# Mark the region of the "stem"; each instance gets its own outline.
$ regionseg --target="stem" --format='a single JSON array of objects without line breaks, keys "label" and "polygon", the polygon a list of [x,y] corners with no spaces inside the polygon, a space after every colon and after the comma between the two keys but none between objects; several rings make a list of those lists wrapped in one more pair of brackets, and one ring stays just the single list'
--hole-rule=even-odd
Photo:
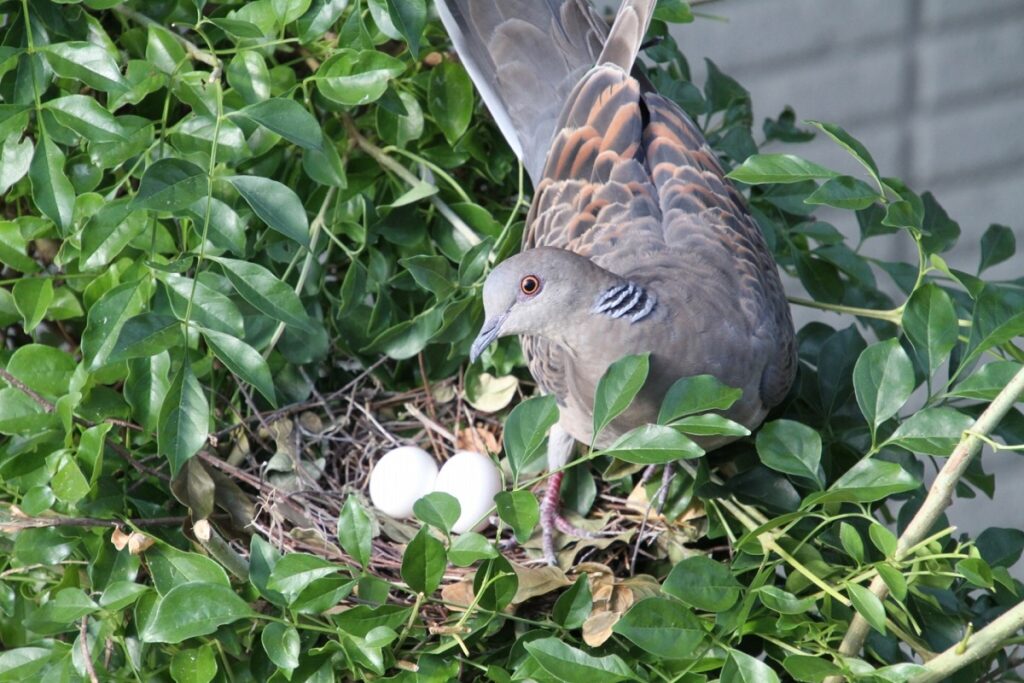
[{"label": "stem", "polygon": [[[991,433],[1014,404],[1024,387],[1024,369],[1021,369],[1011,380],[965,433],[934,481],[923,504],[899,538],[893,559],[900,562],[924,539],[946,507],[950,504],[955,486],[983,445],[982,437]],[[861,650],[869,630],[868,622],[860,614],[855,614],[839,649],[840,654],[852,656]],[[882,600],[888,593],[888,588],[881,577],[876,577],[869,586],[872,592]],[[841,683],[841,679],[831,676],[826,683]],[[962,660],[958,667],[966,665],[969,661]],[[936,677],[921,680],[941,680]]]},{"label": "stem", "polygon": [[791,296],[786,298],[790,303],[806,307],[863,317],[882,320],[900,325],[902,308],[887,310],[879,310],[824,303],[798,297]]},{"label": "stem", "polygon": [[[425,183],[406,168],[397,162],[381,149],[365,138],[357,129],[352,121],[347,117],[342,120],[349,134],[361,150],[372,158],[382,167],[392,172],[411,187]],[[430,197],[430,201],[435,207],[471,245],[480,244],[481,238],[440,198],[435,194]]]},{"label": "stem", "polygon": [[955,644],[929,661],[924,667],[927,671],[910,679],[911,683],[931,683],[946,680],[950,675],[968,665],[980,660],[1003,646],[1005,640],[1019,631],[1024,625],[1024,601],[1013,607],[987,626],[973,635],[965,642]]}]

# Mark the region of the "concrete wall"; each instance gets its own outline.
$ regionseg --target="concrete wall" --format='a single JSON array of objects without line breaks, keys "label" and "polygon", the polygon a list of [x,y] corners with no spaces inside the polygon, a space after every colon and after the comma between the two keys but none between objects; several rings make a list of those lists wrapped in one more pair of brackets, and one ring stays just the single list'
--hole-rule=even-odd
[{"label": "concrete wall", "polygon": [[[721,0],[695,6],[697,12],[722,19],[702,18],[673,32],[692,66],[696,83],[703,84],[705,56],[751,91],[758,128],[764,116],[775,116],[788,104],[795,109],[798,120],[817,119],[838,123],[867,145],[884,174],[902,177],[919,193],[930,189],[964,231],[949,261],[972,273],[978,265],[980,236],[991,222],[1011,226],[1024,253],[1024,0]],[[984,497],[958,502],[950,512],[952,521],[974,534],[988,526],[1024,527],[1024,507],[1017,492],[1024,487],[1024,457],[1017,453],[984,454],[984,469],[997,475],[996,503]],[[828,166],[863,177],[858,165],[821,135],[815,142],[786,149]],[[871,251],[911,261],[914,255],[906,238],[876,243]],[[1024,256],[1020,253],[992,273],[1005,277],[1024,276]],[[804,310],[793,311],[801,322],[817,316],[838,327],[850,319]],[[826,216],[849,234],[857,234],[853,220],[839,212]],[[800,283],[788,281],[786,289],[797,292]],[[1024,579],[1024,563],[1017,564],[1016,573]]]}]

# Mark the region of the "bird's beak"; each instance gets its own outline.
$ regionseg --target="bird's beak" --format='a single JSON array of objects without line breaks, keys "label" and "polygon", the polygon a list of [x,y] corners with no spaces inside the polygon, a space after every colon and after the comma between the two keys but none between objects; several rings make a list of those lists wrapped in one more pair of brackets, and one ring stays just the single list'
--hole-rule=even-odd
[{"label": "bird's beak", "polygon": [[475,362],[486,348],[499,337],[502,330],[502,326],[508,315],[507,311],[486,321],[485,322],[476,338],[473,342],[470,351],[470,361]]}]

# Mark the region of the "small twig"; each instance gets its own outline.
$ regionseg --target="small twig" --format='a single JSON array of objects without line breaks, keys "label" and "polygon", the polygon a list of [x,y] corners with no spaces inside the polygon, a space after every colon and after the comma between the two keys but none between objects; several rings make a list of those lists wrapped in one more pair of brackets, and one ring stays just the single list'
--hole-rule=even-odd
[{"label": "small twig", "polygon": [[[934,480],[923,503],[898,540],[893,559],[899,562],[922,540],[951,501],[955,486],[983,445],[982,437],[991,433],[1011,408],[1024,388],[1024,369],[1021,369],[1000,392],[964,435]],[[862,647],[870,628],[866,620],[859,613],[854,616],[839,649],[840,654],[851,656],[859,652]],[[889,589],[880,575],[870,583],[870,590],[880,599],[884,599]],[[841,678],[831,676],[826,683],[841,683]],[[961,666],[970,663],[961,659]]]},{"label": "small twig", "polygon": [[407,412],[423,424],[429,433],[434,432],[453,444],[456,442],[456,436],[420,411],[416,406],[411,403],[407,403],[403,406]]},{"label": "small twig", "polygon": [[88,635],[87,630],[88,616],[83,616],[80,625],[79,636],[84,663],[91,683],[100,683],[94,667],[88,645]]},{"label": "small twig", "polygon": [[[173,31],[167,31],[185,48],[187,56],[214,68],[215,74],[219,74],[221,63],[216,56],[202,49],[194,43]],[[120,14],[128,19],[146,27],[155,26],[166,28],[158,22],[143,14],[119,4],[111,9],[115,12]]]},{"label": "small twig", "polygon": [[[379,165],[395,174],[412,188],[425,182],[414,175],[406,168],[394,160],[382,150],[364,137],[349,118],[345,117],[343,121],[350,136],[361,150],[375,160]],[[435,207],[472,246],[481,243],[480,237],[441,199],[435,194],[430,197],[430,201]]]},{"label": "small twig", "polygon": [[186,516],[133,519],[124,520],[88,518],[58,517],[18,517],[13,519],[0,522],[0,529],[7,531],[35,528],[74,527],[97,527],[118,528],[126,523],[140,527],[167,526],[178,526],[190,520]]}]

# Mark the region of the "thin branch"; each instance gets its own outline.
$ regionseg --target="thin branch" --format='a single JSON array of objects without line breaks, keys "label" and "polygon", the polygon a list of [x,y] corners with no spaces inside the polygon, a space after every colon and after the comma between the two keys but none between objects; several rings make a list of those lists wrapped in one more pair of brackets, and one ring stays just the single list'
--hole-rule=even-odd
[{"label": "thin branch", "polygon": [[88,616],[83,616],[81,620],[79,634],[80,644],[84,662],[88,675],[90,683],[100,683],[94,667],[90,651],[88,645],[88,635],[87,630],[88,620]]},{"label": "thin branch", "polygon": [[[221,62],[216,56],[206,51],[174,31],[168,31],[172,37],[184,47],[188,57],[204,63],[213,68],[215,77],[219,74],[221,67]],[[136,23],[146,27],[155,26],[166,29],[164,25],[137,11],[128,8],[122,5],[111,8],[113,11]]]},{"label": "thin branch", "polygon": [[190,520],[184,516],[134,519],[129,520],[64,517],[35,517],[27,516],[23,517],[19,515],[10,520],[0,521],[0,528],[4,531],[13,531],[30,528],[75,527],[97,527],[118,528],[126,522],[139,528],[158,526],[178,526]]},{"label": "thin branch", "polygon": [[1001,647],[1007,639],[1011,637],[1024,627],[1024,601],[1006,612],[987,626],[976,633],[966,643],[958,643],[941,653],[924,665],[926,671],[910,679],[912,683],[935,683],[945,680],[955,672],[987,656]]},{"label": "thin branch", "polygon": [[[1016,374],[966,432],[932,484],[923,504],[899,538],[893,559],[899,561],[905,558],[933,527],[938,518],[951,502],[955,486],[984,444],[984,438],[993,431],[1011,408],[1024,389],[1024,368]],[[839,649],[840,653],[847,656],[855,655],[861,650],[870,628],[866,620],[859,614],[855,614]],[[884,599],[889,590],[881,577],[877,576],[870,585],[870,590],[880,599]],[[841,683],[841,679],[832,676],[826,683]]]}]

